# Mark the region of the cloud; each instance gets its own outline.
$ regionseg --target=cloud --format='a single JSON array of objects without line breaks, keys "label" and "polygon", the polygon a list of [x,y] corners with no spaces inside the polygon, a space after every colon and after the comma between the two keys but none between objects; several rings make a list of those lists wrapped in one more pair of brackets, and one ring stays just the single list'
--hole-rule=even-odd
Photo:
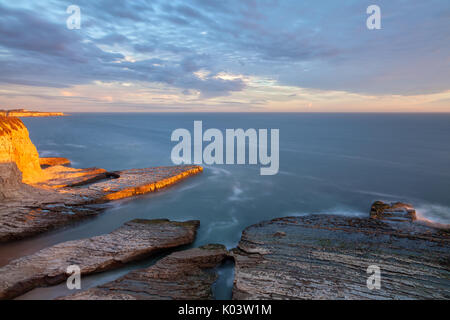
[{"label": "cloud", "polygon": [[[64,87],[96,81],[131,81],[158,82],[164,83],[184,89],[191,89],[200,91],[203,97],[211,97],[227,95],[232,91],[242,90],[245,86],[243,82],[238,80],[223,81],[209,77],[200,80],[192,73],[201,68],[208,68],[206,55],[193,53],[187,56],[178,53],[192,52],[193,50],[181,48],[170,43],[150,45],[140,42],[135,44],[125,35],[118,33],[108,33],[98,37],[94,37],[88,33],[84,33],[66,29],[63,25],[38,15],[32,9],[14,8],[0,5],[4,14],[0,18],[0,46],[5,53],[1,56],[0,75],[0,82],[39,86]],[[141,53],[161,50],[167,53],[179,54],[171,57],[146,59],[134,62],[130,62],[125,54],[103,48],[112,47],[116,45],[123,45],[124,52],[132,48]],[[109,11],[100,15],[111,14],[117,19],[141,19],[135,15],[126,12],[127,7],[123,7],[124,12],[117,16],[117,9]],[[20,63],[16,63],[19,57]]]},{"label": "cloud", "polygon": [[[0,83],[63,88],[100,81],[107,82],[139,82],[149,84],[160,83],[177,88],[182,96],[187,93],[198,92],[203,99],[225,96],[248,89],[246,84],[241,78],[227,79],[217,77],[220,72],[272,79],[280,86],[341,91],[371,95],[415,95],[442,92],[450,89],[450,6],[447,0],[439,0],[402,2],[382,0],[377,1],[382,11],[382,29],[371,31],[366,28],[366,9],[373,1],[345,1],[249,0],[211,1],[197,0],[168,2],[163,0],[107,1],[73,0],[73,4],[80,5],[82,17],[82,30],[68,30],[65,26],[67,2],[59,0],[32,2],[18,0],[0,6]],[[195,73],[200,70],[206,70],[208,75],[200,78]]]}]

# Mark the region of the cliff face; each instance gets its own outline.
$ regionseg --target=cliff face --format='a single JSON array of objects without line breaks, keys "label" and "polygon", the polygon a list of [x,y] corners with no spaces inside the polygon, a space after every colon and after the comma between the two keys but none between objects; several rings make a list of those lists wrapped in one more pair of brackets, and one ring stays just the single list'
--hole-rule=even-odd
[{"label": "cliff face", "polygon": [[9,198],[17,195],[19,191],[23,185],[21,181],[22,181],[22,175],[15,163],[0,163],[0,202],[4,200],[5,198]]},{"label": "cliff face", "polygon": [[6,117],[0,116],[0,178],[2,182],[0,190],[4,188],[4,184],[10,186],[21,182],[30,183],[36,181],[41,177],[42,173],[39,161],[39,156],[36,148],[30,140],[28,131],[22,121],[13,117]]}]

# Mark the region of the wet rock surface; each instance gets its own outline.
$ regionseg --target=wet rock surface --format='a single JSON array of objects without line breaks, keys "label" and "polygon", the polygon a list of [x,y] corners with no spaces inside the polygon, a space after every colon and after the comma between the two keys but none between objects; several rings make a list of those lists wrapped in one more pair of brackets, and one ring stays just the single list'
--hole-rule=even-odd
[{"label": "wet rock surface", "polygon": [[86,239],[66,242],[44,249],[32,255],[15,260],[0,269],[0,299],[10,299],[18,296],[36,287],[56,284],[64,281],[69,277],[66,273],[68,265],[76,265],[80,267],[82,276],[89,274],[119,267],[129,262],[148,257],[157,252],[168,249],[192,243],[195,238],[196,232],[200,221],[175,222],[167,220],[143,220],[139,219],[128,222],[120,228],[108,234]]},{"label": "wet rock surface", "polygon": [[[406,221],[401,222],[387,221],[370,218],[354,218],[326,215],[312,215],[301,217],[288,217],[260,223],[249,227],[244,231],[238,247],[232,251],[235,262],[235,277],[233,291],[233,299],[450,299],[450,235],[448,231],[436,229]],[[368,266],[378,266],[381,271],[381,289],[368,290],[367,281],[372,274],[367,273]]]},{"label": "wet rock surface", "polygon": [[146,269],[132,271],[128,274],[116,280],[94,288],[76,294],[61,298],[65,300],[163,300],[182,299],[195,300],[199,299],[204,300],[213,298],[211,287],[217,278],[217,274],[211,270],[220,264],[227,257],[227,251],[225,247],[221,245],[207,245],[202,247],[176,252],[160,260],[154,265]]}]

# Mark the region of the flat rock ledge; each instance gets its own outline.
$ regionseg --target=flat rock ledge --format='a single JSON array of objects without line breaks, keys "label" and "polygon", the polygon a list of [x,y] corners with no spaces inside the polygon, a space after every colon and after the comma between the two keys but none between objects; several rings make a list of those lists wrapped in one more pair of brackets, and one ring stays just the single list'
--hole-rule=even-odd
[{"label": "flat rock ledge", "polygon": [[[249,227],[243,232],[238,248],[231,250],[235,261],[235,277],[233,291],[233,299],[450,299],[450,235],[448,231],[435,229],[412,222],[402,222],[398,223],[385,220],[366,218],[354,218],[326,215],[313,215],[301,217],[288,217],[260,223]],[[381,289],[368,289],[367,280],[374,273],[368,273],[368,266],[380,267]]]},{"label": "flat rock ledge", "polygon": [[217,278],[217,274],[211,270],[207,270],[217,267],[227,256],[227,249],[222,245],[207,245],[202,247],[176,252],[160,260],[154,265],[146,269],[132,271],[128,274],[116,280],[94,288],[89,289],[85,291],[61,298],[63,300],[202,300],[213,299],[211,287]]},{"label": "flat rock ledge", "polygon": [[37,287],[42,286],[54,285],[63,282],[68,278],[67,267],[71,265],[76,265],[80,267],[81,275],[85,275],[119,267],[129,262],[148,257],[160,251],[192,243],[195,238],[197,229],[200,221],[177,222],[166,220],[147,220],[137,219],[129,222],[111,233],[91,238],[66,242],[44,249],[36,253],[13,261],[0,269],[0,299],[11,299]]},{"label": "flat rock ledge", "polygon": [[[157,191],[174,184],[188,177],[201,173],[204,169],[200,166],[181,165],[181,166],[160,167],[109,172],[102,169],[76,169],[64,167],[61,171],[68,174],[59,174],[57,178],[38,183],[38,187],[22,184],[17,195],[0,202],[0,242],[4,242],[22,239],[60,227],[85,218],[97,215],[108,207],[107,203],[112,201]],[[45,170],[51,170],[56,167],[51,167]]]},{"label": "flat rock ledge", "polygon": [[71,163],[69,159],[60,157],[40,157],[39,159],[39,163],[42,169],[44,169],[48,167],[59,165],[66,166],[71,165]]}]

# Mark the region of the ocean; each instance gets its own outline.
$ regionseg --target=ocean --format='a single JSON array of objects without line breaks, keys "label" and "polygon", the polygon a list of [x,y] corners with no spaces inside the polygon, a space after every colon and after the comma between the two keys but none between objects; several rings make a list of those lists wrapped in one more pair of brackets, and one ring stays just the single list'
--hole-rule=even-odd
[{"label": "ocean", "polygon": [[[117,202],[112,208],[95,218],[27,240],[0,245],[0,266],[11,260],[60,242],[94,236],[112,231],[133,218],[186,220],[197,219],[202,223],[193,247],[210,243],[221,243],[232,249],[237,245],[244,228],[258,222],[284,216],[314,214],[332,214],[367,217],[372,203],[377,200],[410,202],[417,210],[419,217],[443,224],[450,224],[450,114],[344,114],[292,113],[163,113],[115,114],[75,113],[67,117],[22,119],[30,132],[30,136],[42,157],[56,156],[70,158],[74,167],[99,167],[111,170],[171,165],[171,151],[177,142],[170,141],[174,129],[183,128],[193,131],[194,120],[202,120],[203,128],[232,129],[279,129],[279,173],[273,176],[260,176],[260,165],[205,165],[203,173],[159,192]],[[121,269],[83,278],[81,285],[85,288],[112,280],[133,269],[151,265],[156,259],[149,259]],[[233,265],[229,262],[219,269],[219,278],[214,289],[219,299],[230,297],[233,278]],[[35,289],[20,298],[46,299],[69,293],[63,284],[53,287]]]}]

